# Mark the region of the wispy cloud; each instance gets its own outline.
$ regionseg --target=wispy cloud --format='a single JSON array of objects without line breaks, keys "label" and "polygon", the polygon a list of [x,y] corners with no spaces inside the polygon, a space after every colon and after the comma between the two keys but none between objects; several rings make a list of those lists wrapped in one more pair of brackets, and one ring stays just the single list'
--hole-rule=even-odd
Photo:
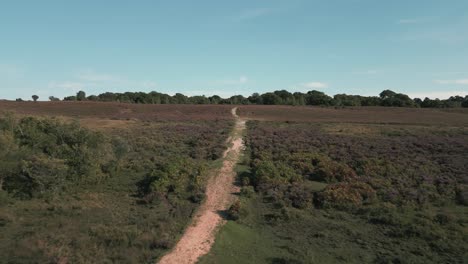
[{"label": "wispy cloud", "polygon": [[299,86],[309,89],[319,89],[328,88],[328,84],[323,82],[307,82],[309,83],[304,83]]},{"label": "wispy cloud", "polygon": [[[431,26],[427,26],[414,28],[408,28],[408,30],[397,37],[393,40],[400,41],[418,41],[426,43],[430,42],[434,42],[445,45],[454,45],[465,44],[468,40],[468,34],[466,34],[466,29],[468,24],[468,20],[464,19],[460,19],[460,20],[442,23],[435,23]],[[417,22],[413,20],[413,23],[424,23],[431,20],[426,19]],[[408,20],[406,24],[410,24],[411,20]]]},{"label": "wispy cloud", "polygon": [[408,95],[412,98],[419,98],[423,99],[427,97],[431,99],[448,99],[449,97],[458,95],[459,96],[464,96],[468,95],[468,90],[460,90],[458,91],[440,91],[424,92],[408,93]]},{"label": "wispy cloud", "polygon": [[156,82],[150,81],[143,81],[145,82],[141,82],[141,86],[146,89],[153,89],[157,87],[158,86]]},{"label": "wispy cloud", "polygon": [[108,74],[99,73],[92,71],[88,71],[81,72],[77,74],[78,79],[85,81],[96,82],[100,82],[117,81],[119,78],[116,76]]},{"label": "wispy cloud", "polygon": [[435,17],[412,17],[410,18],[403,18],[396,21],[396,23],[401,25],[410,24],[420,24],[429,23],[434,21],[438,19]]},{"label": "wispy cloud", "polygon": [[2,78],[15,78],[22,77],[24,74],[24,70],[20,67],[15,65],[9,64],[1,64],[0,62],[0,76],[2,76]]},{"label": "wispy cloud", "polygon": [[397,21],[397,24],[418,24],[423,23],[428,21],[428,19],[426,18],[407,18],[405,19],[401,19]]},{"label": "wispy cloud", "polygon": [[240,22],[247,21],[259,18],[268,15],[272,13],[272,9],[268,8],[255,8],[251,9],[247,9],[242,11],[236,15],[235,15],[231,17],[233,21]]},{"label": "wispy cloud", "polygon": [[85,70],[71,76],[74,77],[67,80],[51,81],[48,84],[48,89],[57,93],[66,94],[75,93],[81,90],[86,91],[92,91],[96,93],[108,91],[112,91],[125,90],[125,91],[136,90],[146,91],[153,90],[157,87],[157,83],[151,80],[134,80],[126,78],[125,77],[112,74],[104,74],[89,70]]},{"label": "wispy cloud", "polygon": [[53,82],[49,82],[48,87],[50,89],[59,89],[68,91],[73,92],[78,92],[79,90],[83,90],[88,85],[85,83],[79,82],[75,82],[69,81],[61,82],[51,81]]},{"label": "wispy cloud", "polygon": [[233,90],[227,91],[229,90],[211,89],[206,89],[202,90],[191,90],[185,91],[182,93],[188,96],[197,96],[204,95],[208,97],[210,96],[217,95],[223,98],[228,98],[232,96],[237,95],[249,96],[250,92],[246,90],[245,91],[236,89],[235,91]]},{"label": "wispy cloud", "polygon": [[371,69],[370,70],[358,71],[351,72],[354,74],[357,75],[374,75],[379,73],[379,71]]},{"label": "wispy cloud", "polygon": [[468,85],[468,79],[457,79],[455,80],[435,80],[434,82],[438,84],[451,85]]},{"label": "wispy cloud", "polygon": [[249,81],[248,77],[244,76],[241,76],[237,79],[227,79],[219,80],[212,82],[212,84],[217,85],[243,85],[249,82]]}]

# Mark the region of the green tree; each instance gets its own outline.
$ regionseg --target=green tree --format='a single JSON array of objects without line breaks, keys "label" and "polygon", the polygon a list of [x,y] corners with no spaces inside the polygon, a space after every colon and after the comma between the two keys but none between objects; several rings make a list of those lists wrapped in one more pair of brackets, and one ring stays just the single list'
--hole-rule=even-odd
[{"label": "green tree", "polygon": [[319,91],[313,90],[314,91],[309,91],[306,96],[306,101],[307,105],[320,105],[327,106],[332,105],[333,99],[329,96],[324,93]]},{"label": "green tree", "polygon": [[63,101],[76,101],[77,100],[76,96],[67,96],[69,97],[64,97]]},{"label": "green tree", "polygon": [[465,96],[464,101],[462,103],[462,107],[468,108],[468,96]]},{"label": "green tree", "polygon": [[383,91],[379,94],[381,99],[386,99],[394,97],[397,94],[393,91],[389,90],[385,90]]},{"label": "green tree", "polygon": [[37,101],[39,98],[39,96],[35,95],[33,95],[32,98],[34,101],[34,102],[38,102]]},{"label": "green tree", "polygon": [[278,105],[282,103],[282,98],[277,95],[273,93],[269,92],[261,95],[263,105]]},{"label": "green tree", "polygon": [[86,99],[86,93],[83,91],[79,91],[76,96],[76,99],[79,101],[85,101]]}]

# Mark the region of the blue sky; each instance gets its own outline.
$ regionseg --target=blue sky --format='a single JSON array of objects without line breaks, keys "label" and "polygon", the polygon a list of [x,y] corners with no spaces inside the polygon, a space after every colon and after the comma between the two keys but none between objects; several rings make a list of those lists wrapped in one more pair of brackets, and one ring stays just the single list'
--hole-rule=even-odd
[{"label": "blue sky", "polygon": [[319,0],[239,0],[235,1],[203,0],[139,1],[105,0],[98,1],[40,0],[0,0],[0,98],[14,99],[20,97],[27,99],[34,93],[45,99],[51,95],[62,97],[83,90],[90,94],[131,91],[158,91],[172,94],[180,92],[190,95],[198,94],[227,96],[284,89],[296,91],[320,90],[331,95],[339,93],[374,95],[387,88],[417,97],[427,96],[444,98],[453,94],[468,94],[468,1],[464,0]]}]

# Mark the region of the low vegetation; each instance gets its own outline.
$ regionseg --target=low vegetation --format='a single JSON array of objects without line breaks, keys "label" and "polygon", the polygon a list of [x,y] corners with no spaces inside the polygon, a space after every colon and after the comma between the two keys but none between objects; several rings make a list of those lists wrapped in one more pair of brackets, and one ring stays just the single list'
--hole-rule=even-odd
[{"label": "low vegetation", "polygon": [[83,127],[79,122],[37,117],[15,117],[11,115],[0,118],[0,223],[0,254],[4,263],[28,263],[32,261],[40,263],[89,263],[93,262],[144,263],[153,262],[165,252],[172,247],[190,220],[194,211],[204,198],[204,186],[211,169],[217,166],[233,123],[231,120],[214,118],[210,120],[188,121],[168,121],[148,122],[136,120],[128,121],[126,125],[103,129],[97,128],[100,132]]},{"label": "low vegetation", "polygon": [[267,122],[249,121],[248,126],[247,146],[249,152],[244,161],[245,166],[239,174],[239,181],[243,184],[240,202],[233,207],[234,219],[221,231],[212,253],[203,259],[203,263],[269,263],[463,263],[466,257],[468,214],[467,199],[468,179],[466,158],[468,154],[468,132],[465,127],[414,126],[367,124],[320,124],[285,122]]}]

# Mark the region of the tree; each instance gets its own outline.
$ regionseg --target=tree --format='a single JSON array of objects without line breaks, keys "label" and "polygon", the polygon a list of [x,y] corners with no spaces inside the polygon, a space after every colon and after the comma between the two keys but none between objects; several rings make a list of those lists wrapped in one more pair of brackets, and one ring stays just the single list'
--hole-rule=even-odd
[{"label": "tree", "polygon": [[37,101],[39,98],[39,96],[35,95],[33,95],[32,98],[34,101],[34,102],[38,102]]},{"label": "tree", "polygon": [[334,102],[336,106],[361,106],[361,100],[360,96],[350,95],[342,94],[338,94],[334,96]]},{"label": "tree", "polygon": [[[208,98],[210,100],[211,104],[219,104],[221,102],[222,98],[220,96],[216,95],[212,96]],[[177,93],[174,97],[178,95]]]},{"label": "tree", "polygon": [[174,98],[174,102],[177,104],[185,104],[189,101],[188,100],[187,96],[184,95],[180,93],[176,93],[173,97]]},{"label": "tree", "polygon": [[98,96],[94,95],[90,95],[92,96],[88,96],[87,100],[92,101],[98,101],[99,100]]},{"label": "tree", "polygon": [[380,93],[380,98],[382,99],[386,99],[394,97],[397,94],[393,91],[389,90],[385,90]]},{"label": "tree", "polygon": [[248,97],[248,100],[251,102],[249,103],[256,104],[263,104],[262,97],[258,94],[260,93],[253,93],[252,95]]},{"label": "tree", "polygon": [[465,96],[463,103],[462,102],[462,107],[467,108],[468,108],[468,96]]},{"label": "tree", "polygon": [[379,94],[382,101],[382,106],[401,107],[414,107],[415,103],[408,95],[400,93],[396,93],[390,90],[385,90]]},{"label": "tree", "polygon": [[269,92],[261,95],[263,105],[278,105],[282,103],[282,98],[277,95],[273,93]]},{"label": "tree", "polygon": [[305,95],[303,93],[299,92],[296,92],[293,94],[294,98],[294,104],[297,105],[305,105],[306,103],[305,99]]},{"label": "tree", "polygon": [[51,101],[60,101],[60,99],[56,97],[52,96],[50,96],[49,99]]},{"label": "tree", "polygon": [[309,91],[306,96],[306,101],[307,105],[318,105],[327,106],[332,105],[333,100],[334,99],[324,93],[319,91],[313,90],[314,91]]},{"label": "tree", "polygon": [[279,91],[275,91],[274,94],[275,94],[281,98],[282,104],[291,105],[293,105],[295,100],[294,101],[294,96],[289,92],[285,90],[281,90]]},{"label": "tree", "polygon": [[77,101],[76,96],[67,96],[69,97],[64,97],[64,99],[62,100],[67,101],[76,101],[76,99]]},{"label": "tree", "polygon": [[76,96],[76,99],[79,101],[85,101],[86,99],[86,93],[83,91],[79,91]]}]

